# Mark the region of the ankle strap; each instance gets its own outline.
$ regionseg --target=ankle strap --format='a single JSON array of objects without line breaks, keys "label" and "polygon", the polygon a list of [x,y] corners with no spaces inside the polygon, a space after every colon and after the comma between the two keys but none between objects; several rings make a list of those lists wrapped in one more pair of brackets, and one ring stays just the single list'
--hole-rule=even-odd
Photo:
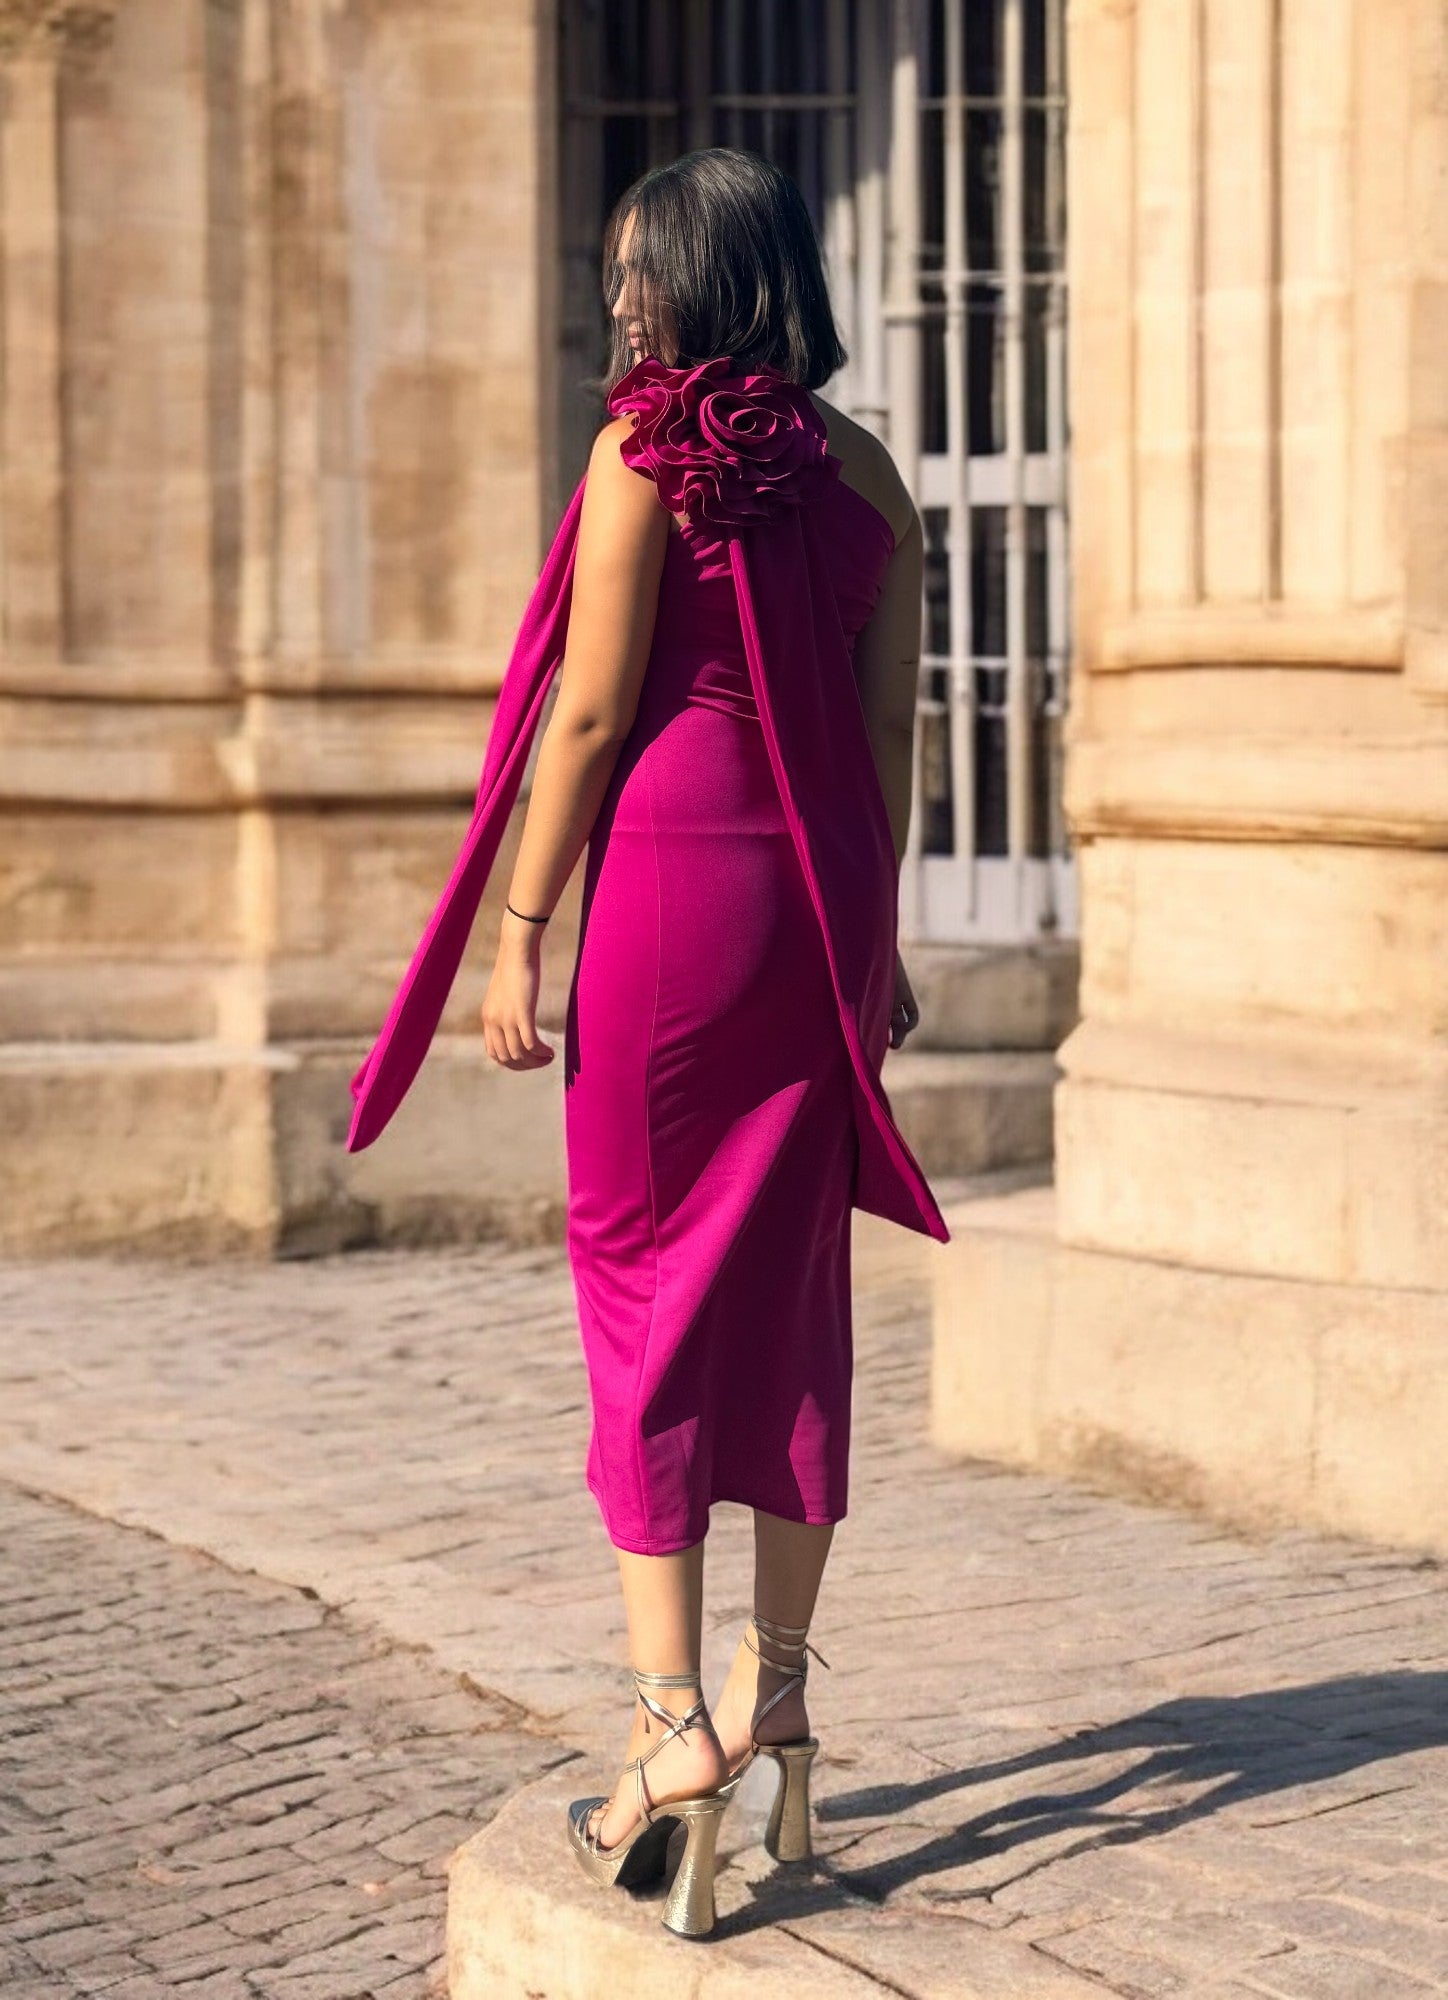
[{"label": "ankle strap", "polygon": [[770,1710],[796,1687],[803,1690],[807,1681],[808,1655],[813,1654],[827,1669],[829,1664],[804,1636],[809,1628],[785,1626],[756,1614],[751,1620],[760,1638],[781,1649],[798,1652],[800,1656],[797,1662],[782,1662],[769,1658],[746,1629],[743,1641],[762,1663],[783,1678],[782,1685],[758,1708],[751,1731],[751,1741],[754,1748],[758,1748],[757,1727]]},{"label": "ankle strap", "polygon": [[809,1629],[808,1624],[797,1627],[783,1624],[777,1621],[773,1621],[756,1612],[753,1615],[753,1623],[772,1634],[803,1640]]},{"label": "ankle strap", "polygon": [[[638,1700],[649,1714],[668,1726],[662,1739],[645,1756],[650,1756],[673,1735],[682,1733],[695,1726],[705,1714],[706,1709],[699,1672],[668,1674],[633,1670]],[[651,1687],[670,1689],[700,1689],[699,1696],[682,1715],[676,1715],[646,1691]]]},{"label": "ankle strap", "polygon": [[830,1664],[807,1639],[808,1626],[796,1627],[784,1625],[755,1613],[751,1621],[760,1637],[779,1650],[799,1653],[801,1657],[798,1662],[777,1663],[769,1659],[751,1639],[746,1629],[745,1642],[762,1662],[778,1673],[798,1673],[802,1681],[807,1670],[807,1655],[812,1654],[827,1670]]},{"label": "ankle strap", "polygon": [[654,1811],[643,1774],[643,1766],[662,1749],[667,1742],[695,1727],[712,1727],[702,1693],[682,1715],[675,1715],[647,1692],[648,1688],[701,1688],[701,1677],[697,1671],[670,1674],[649,1672],[634,1669],[633,1673],[638,1699],[648,1713],[665,1726],[659,1740],[625,1767],[625,1772],[632,1771],[635,1779],[637,1803],[641,1818],[647,1823],[652,1823]]}]

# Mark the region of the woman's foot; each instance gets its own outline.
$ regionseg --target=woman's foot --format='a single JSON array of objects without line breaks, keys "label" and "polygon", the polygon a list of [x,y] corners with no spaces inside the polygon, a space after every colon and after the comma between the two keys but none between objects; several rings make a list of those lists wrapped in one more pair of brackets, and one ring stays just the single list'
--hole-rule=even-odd
[{"label": "woman's foot", "polygon": [[[713,1715],[715,1730],[731,1773],[739,1768],[754,1743],[769,1744],[796,1742],[810,1735],[801,1667],[806,1657],[804,1647],[761,1634],[752,1620],[748,1637],[742,1638]],[[767,1657],[762,1658],[748,1643],[751,1636]],[[799,1663],[774,1665],[770,1660]]]},{"label": "woman's foot", "polygon": [[[629,1762],[654,1751],[641,1775],[651,1809],[662,1809],[671,1801],[708,1794],[722,1785],[730,1770],[708,1712],[686,1729],[663,1742],[667,1726],[638,1702],[627,1752]],[[638,1776],[633,1769],[625,1769],[610,1800],[592,1814],[587,1826],[607,1850],[628,1837],[638,1820]],[[673,1716],[681,1716],[701,1698],[697,1683],[693,1689],[655,1691],[655,1697]]]}]

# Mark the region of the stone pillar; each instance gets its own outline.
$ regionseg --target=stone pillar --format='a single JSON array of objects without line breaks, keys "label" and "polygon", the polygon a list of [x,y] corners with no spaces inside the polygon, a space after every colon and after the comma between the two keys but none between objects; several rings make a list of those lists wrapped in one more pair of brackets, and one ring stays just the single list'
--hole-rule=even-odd
[{"label": "stone pillar", "polygon": [[[469,1227],[555,1228],[562,1125],[554,1074],[504,1078],[481,1059],[475,1018],[508,855],[425,1077],[379,1147],[347,1157],[348,1080],[376,1030],[467,827],[496,689],[550,533],[551,51],[535,0],[231,0],[127,0],[107,6],[0,0],[0,426],[0,1245],[15,1251],[96,1246],[269,1251]],[[560,919],[544,1013],[560,1016],[569,912]]]},{"label": "stone pillar", "polygon": [[1250,1522],[1303,1522],[1448,1551],[1448,338],[1448,14],[1432,0],[1074,0],[1070,57],[1075,678],[1065,790],[1083,888],[1082,1020],[1058,1053],[1055,1189],[955,1212],[956,1239],[938,1263],[934,1433],[943,1447],[1058,1468]]}]

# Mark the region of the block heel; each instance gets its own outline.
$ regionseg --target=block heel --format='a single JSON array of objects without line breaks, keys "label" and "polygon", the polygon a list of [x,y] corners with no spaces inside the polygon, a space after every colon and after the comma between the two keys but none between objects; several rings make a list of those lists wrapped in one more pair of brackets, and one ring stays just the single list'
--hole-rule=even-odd
[{"label": "block heel", "polygon": [[775,1860],[786,1863],[809,1859],[813,1852],[810,1818],[809,1786],[811,1766],[819,1746],[816,1738],[811,1737],[784,1744],[760,1746],[762,1753],[773,1759],[779,1768],[777,1787],[764,1838],[765,1851]]},{"label": "block heel", "polygon": [[693,1800],[671,1804],[670,1810],[687,1827],[687,1842],[670,1886],[661,1921],[673,1933],[687,1937],[704,1937],[714,1930],[716,1919],[714,1884],[718,1831],[730,1797],[722,1791]]}]

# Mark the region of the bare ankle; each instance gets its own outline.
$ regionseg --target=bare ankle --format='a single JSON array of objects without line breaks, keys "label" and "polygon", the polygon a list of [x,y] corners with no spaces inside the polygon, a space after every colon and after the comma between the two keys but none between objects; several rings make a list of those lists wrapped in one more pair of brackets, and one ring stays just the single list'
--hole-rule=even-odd
[{"label": "bare ankle", "polygon": [[754,1712],[751,1724],[752,1740],[762,1745],[798,1741],[809,1734],[805,1690],[809,1654],[821,1658],[807,1641],[807,1626],[788,1625],[755,1613],[741,1643],[754,1658]]}]

